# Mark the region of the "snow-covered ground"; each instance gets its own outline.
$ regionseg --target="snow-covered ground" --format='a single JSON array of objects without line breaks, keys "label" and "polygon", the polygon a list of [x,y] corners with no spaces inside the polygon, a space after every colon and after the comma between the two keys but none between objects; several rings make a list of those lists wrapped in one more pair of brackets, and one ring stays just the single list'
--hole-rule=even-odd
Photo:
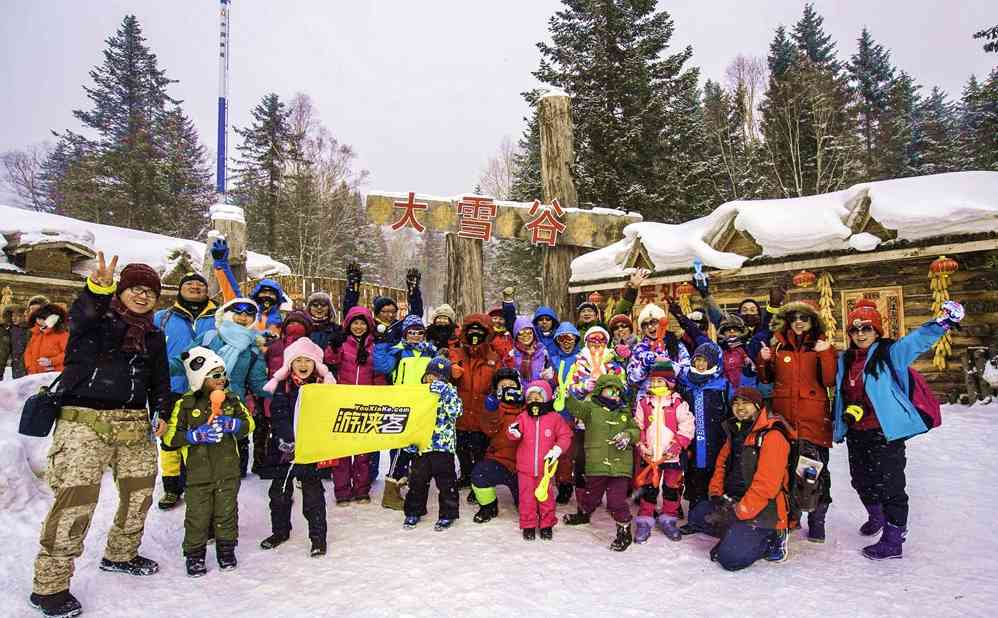
[{"label": "snow-covered ground", "polygon": [[[597,512],[592,526],[574,529],[558,525],[553,542],[522,542],[508,492],[500,490],[501,518],[483,526],[470,521],[474,510],[462,501],[462,518],[454,529],[434,533],[435,495],[431,496],[430,515],[416,530],[403,531],[400,514],[377,506],[382,484],[377,482],[371,506],[333,507],[331,484],[327,486],[330,552],[324,559],[309,559],[304,519],[296,512],[292,541],[271,552],[260,551],[257,543],[270,533],[266,493],[269,482],[249,478],[240,494],[240,566],[235,572],[221,573],[210,559],[208,576],[193,581],[184,576],[181,552],[183,510],[150,512],[141,552],[161,562],[161,573],[150,578],[131,578],[97,570],[116,500],[109,474],[105,478],[101,500],[71,587],[90,616],[340,616],[344,615],[417,616],[659,615],[994,616],[998,601],[998,539],[994,532],[998,472],[993,462],[998,423],[998,403],[970,407],[946,406],[943,427],[909,442],[910,531],[904,559],[875,563],[861,556],[858,549],[871,542],[855,531],[864,518],[861,505],[849,485],[845,448],[835,448],[831,462],[834,504],[829,515],[828,543],[817,546],[795,537],[787,564],[760,563],[740,573],[726,573],[706,558],[712,540],[699,535],[675,544],[656,533],[648,543],[619,554],[606,549],[614,526],[603,509]],[[36,616],[27,604],[39,528],[52,497],[29,469],[43,466],[46,441],[15,435],[21,400],[47,378],[31,377],[0,384],[0,530],[4,531],[0,563],[0,615]]]}]

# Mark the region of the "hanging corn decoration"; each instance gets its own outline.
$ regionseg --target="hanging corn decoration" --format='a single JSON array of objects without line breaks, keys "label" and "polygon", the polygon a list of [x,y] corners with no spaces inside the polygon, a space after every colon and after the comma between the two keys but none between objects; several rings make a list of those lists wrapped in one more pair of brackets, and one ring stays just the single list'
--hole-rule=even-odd
[{"label": "hanging corn decoration", "polygon": [[[938,317],[942,315],[941,309],[944,302],[950,299],[948,291],[950,275],[958,270],[959,264],[953,259],[945,256],[941,256],[930,264],[928,276],[933,299],[932,312],[934,316]],[[952,351],[952,344],[951,335],[948,331],[934,346],[933,366],[939,370],[945,370],[948,358]]]},{"label": "hanging corn decoration", "polygon": [[682,282],[675,288],[675,292],[678,298],[678,302],[684,314],[689,314],[692,310],[690,299],[691,295],[695,292],[694,286],[689,282]]},{"label": "hanging corn decoration", "polygon": [[824,272],[819,277],[817,283],[817,288],[819,292],[819,313],[821,318],[825,324],[829,338],[837,330],[837,321],[833,311],[834,303],[832,289],[832,283],[835,281],[830,273]]},{"label": "hanging corn decoration", "polygon": [[605,320],[609,321],[609,319],[616,315],[615,310],[616,305],[618,302],[617,298],[613,296],[609,296],[606,301],[605,312]]}]

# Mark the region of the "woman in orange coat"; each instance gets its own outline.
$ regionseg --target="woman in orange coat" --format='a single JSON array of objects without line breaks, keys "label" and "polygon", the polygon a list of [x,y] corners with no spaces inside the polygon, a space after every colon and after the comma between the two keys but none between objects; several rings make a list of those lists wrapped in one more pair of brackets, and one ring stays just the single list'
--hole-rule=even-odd
[{"label": "woman in orange coat", "polygon": [[54,371],[61,372],[64,366],[64,356],[69,336],[66,311],[60,306],[53,304],[46,304],[35,310],[29,317],[28,323],[32,325],[30,338],[24,354],[24,362],[28,374],[35,374]]},{"label": "woman in orange coat", "polygon": [[[791,302],[781,307],[770,323],[772,333],[771,344],[760,351],[758,364],[761,382],[773,384],[772,409],[789,423],[798,436],[797,448],[800,454],[819,460],[824,464],[819,479],[821,493],[817,507],[808,514],[808,541],[823,543],[825,539],[825,517],[831,501],[828,466],[829,450],[832,445],[832,420],[827,389],[835,386],[837,367],[836,351],[826,338],[826,328],[816,309],[807,302]],[[799,522],[800,512],[791,513],[791,521]]]}]

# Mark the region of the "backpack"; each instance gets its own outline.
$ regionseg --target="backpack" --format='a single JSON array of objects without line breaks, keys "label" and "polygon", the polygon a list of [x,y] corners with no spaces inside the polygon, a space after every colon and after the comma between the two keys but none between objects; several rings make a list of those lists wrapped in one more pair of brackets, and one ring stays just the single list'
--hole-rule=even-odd
[{"label": "backpack", "polygon": [[[928,430],[934,429],[942,424],[941,409],[941,404],[935,396],[924,376],[909,366],[909,387],[907,395],[923,420]],[[893,377],[896,383],[901,384],[892,365],[891,369]]]},{"label": "backpack", "polygon": [[804,440],[792,439],[782,426],[778,425],[773,428],[761,431],[756,437],[755,446],[756,452],[761,452],[764,437],[770,431],[779,431],[789,443],[791,448],[787,466],[788,470],[789,484],[786,488],[789,502],[789,511],[794,514],[803,511],[811,512],[817,508],[822,492],[821,473],[826,465],[821,462],[816,446]]}]

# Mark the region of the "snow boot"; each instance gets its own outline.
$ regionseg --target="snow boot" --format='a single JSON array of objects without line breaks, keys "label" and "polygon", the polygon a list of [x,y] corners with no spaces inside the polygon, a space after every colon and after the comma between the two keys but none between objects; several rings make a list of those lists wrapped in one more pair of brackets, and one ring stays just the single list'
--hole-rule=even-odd
[{"label": "snow boot", "polygon": [[650,537],[652,528],[654,524],[654,519],[650,516],[638,516],[635,520],[635,525],[634,542],[638,544],[644,544]]},{"label": "snow boot", "polygon": [[216,552],[216,559],[219,566],[220,570],[227,571],[237,569],[237,559],[235,553],[236,541],[217,541],[215,550]]},{"label": "snow boot", "polygon": [[589,524],[591,515],[580,510],[575,513],[565,515],[563,518],[563,522],[567,525],[572,526],[587,524]]},{"label": "snow boot", "polygon": [[370,504],[371,500],[370,496],[366,495],[354,497],[352,501],[355,503],[363,505],[366,504]]},{"label": "snow boot", "polygon": [[479,510],[475,515],[473,519],[474,523],[485,523],[493,519],[498,516],[498,503],[497,500],[488,504],[482,505]]},{"label": "snow boot", "polygon": [[456,519],[441,518],[434,524],[434,531],[442,531],[447,529],[451,527],[456,521]]},{"label": "snow boot", "polygon": [[558,491],[555,503],[564,505],[569,503],[573,494],[574,488],[573,484],[569,482],[570,483],[559,483],[557,487]]},{"label": "snow boot", "polygon": [[880,560],[896,558],[898,559],[902,558],[902,546],[905,539],[906,529],[894,525],[886,521],[883,533],[879,541],[875,544],[863,548],[862,552],[864,556],[872,560]]},{"label": "snow boot", "polygon": [[536,530],[533,528],[522,529],[522,536],[524,541],[534,541],[536,538]]},{"label": "snow boot", "polygon": [[470,491],[467,496],[466,501],[468,504],[477,504],[478,502],[476,495],[474,491]]},{"label": "snow boot", "polygon": [[403,527],[406,529],[412,529],[416,527],[420,520],[420,516],[406,516],[403,523]]},{"label": "snow boot", "polygon": [[157,573],[159,569],[159,565],[153,560],[137,555],[129,561],[114,562],[102,557],[99,567],[103,571],[124,573],[136,576],[148,576]]},{"label": "snow boot", "polygon": [[553,530],[550,526],[545,528],[541,528],[539,532],[540,539],[548,541],[553,540]]},{"label": "snow boot", "polygon": [[[350,499],[338,499],[340,500],[336,500],[336,506],[341,507],[346,507],[350,506],[352,500]],[[386,489],[387,491],[387,487],[386,485]]]},{"label": "snow boot", "polygon": [[260,542],[260,547],[265,550],[269,550],[275,548],[289,540],[289,533],[283,532],[276,532]]},{"label": "snow boot", "polygon": [[45,595],[32,593],[29,598],[29,602],[32,607],[39,610],[44,616],[56,618],[69,618],[77,616],[82,613],[82,606],[74,596],[67,590],[61,592]]},{"label": "snow boot", "polygon": [[397,510],[401,511],[403,508],[403,500],[401,494],[400,482],[392,478],[386,478],[385,483],[381,506],[388,509]]},{"label": "snow boot", "polygon": [[165,511],[170,510],[178,506],[180,499],[180,495],[172,492],[166,492],[158,503],[158,508]]},{"label": "snow boot", "polygon": [[314,558],[324,556],[326,556],[327,544],[325,539],[312,539],[311,543],[310,556]]},{"label": "snow boot", "polygon": [[207,573],[206,563],[205,558],[206,552],[204,548],[186,555],[186,573],[188,577],[195,578],[203,576]]},{"label": "snow boot", "polygon": [[814,543],[825,543],[825,521],[827,512],[830,504],[819,504],[816,509],[808,514],[808,527],[807,540]]},{"label": "snow boot", "polygon": [[617,536],[610,544],[609,549],[620,552],[625,551],[631,544],[633,539],[632,538],[630,523],[617,523]]},{"label": "snow boot", "polygon": [[770,562],[779,563],[785,562],[789,556],[789,535],[787,530],[774,530],[770,539],[768,549],[764,559]]},{"label": "snow boot", "polygon": [[883,529],[885,522],[885,518],[881,504],[875,504],[873,505],[865,505],[868,515],[868,520],[859,529],[860,534],[864,536],[872,536],[877,534]]},{"label": "snow boot", "polygon": [[677,520],[675,517],[663,514],[658,516],[656,523],[660,531],[671,541],[680,541],[682,538],[682,534],[675,524]]}]

